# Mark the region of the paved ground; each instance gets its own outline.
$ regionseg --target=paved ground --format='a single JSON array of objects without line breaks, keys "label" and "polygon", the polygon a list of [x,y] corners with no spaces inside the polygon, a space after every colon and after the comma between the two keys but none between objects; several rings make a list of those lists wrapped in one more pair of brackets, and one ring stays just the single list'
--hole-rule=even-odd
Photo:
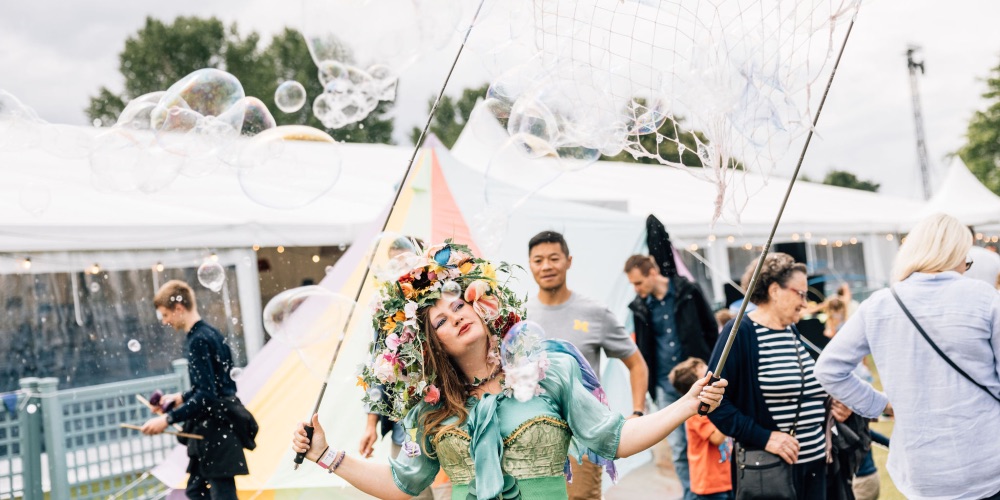
[{"label": "paved ground", "polygon": [[653,447],[654,460],[631,472],[616,484],[607,490],[604,496],[604,500],[636,500],[657,499],[670,500],[682,498],[682,489],[674,471],[669,448],[665,441]]}]

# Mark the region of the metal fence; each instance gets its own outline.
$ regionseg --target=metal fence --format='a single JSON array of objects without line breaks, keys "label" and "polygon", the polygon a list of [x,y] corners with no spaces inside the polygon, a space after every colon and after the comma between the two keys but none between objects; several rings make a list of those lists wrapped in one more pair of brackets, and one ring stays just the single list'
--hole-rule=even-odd
[{"label": "metal fence", "polygon": [[43,500],[46,491],[51,499],[133,499],[154,498],[167,488],[146,472],[162,460],[177,443],[171,435],[143,436],[138,431],[121,428],[120,424],[140,424],[150,417],[149,411],[134,395],[147,395],[157,389],[167,392],[180,392],[190,387],[186,360],[175,360],[173,374],[60,391],[57,378],[28,378],[20,380],[21,390],[4,398],[5,411],[0,416],[0,499]]}]

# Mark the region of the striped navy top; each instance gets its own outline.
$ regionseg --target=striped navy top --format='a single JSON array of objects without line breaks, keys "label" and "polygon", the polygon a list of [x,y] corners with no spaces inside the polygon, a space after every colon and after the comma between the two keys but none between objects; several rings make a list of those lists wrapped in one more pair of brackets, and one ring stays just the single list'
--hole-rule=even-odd
[{"label": "striped navy top", "polygon": [[[800,445],[797,463],[804,463],[825,458],[825,443],[824,426],[825,412],[824,403],[827,395],[814,376],[814,362],[790,328],[776,330],[754,323],[760,354],[758,379],[766,405],[779,430],[789,433],[794,422],[800,394],[804,394],[795,433]],[[800,368],[796,355],[801,358],[805,376],[805,387],[803,392]]]}]

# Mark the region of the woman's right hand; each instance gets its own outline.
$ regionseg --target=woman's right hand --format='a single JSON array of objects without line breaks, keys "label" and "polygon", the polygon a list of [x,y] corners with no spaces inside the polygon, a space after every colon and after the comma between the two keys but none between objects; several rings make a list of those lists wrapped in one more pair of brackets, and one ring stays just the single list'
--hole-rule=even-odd
[{"label": "woman's right hand", "polygon": [[298,427],[293,434],[292,449],[297,453],[306,452],[306,458],[311,461],[316,462],[321,458],[321,454],[327,447],[327,443],[325,437],[325,433],[319,422],[318,414],[313,414],[312,419],[313,435],[311,441],[307,436],[305,426],[310,424],[304,423],[300,423]]},{"label": "woman's right hand", "polygon": [[772,431],[764,450],[781,457],[789,464],[794,464],[797,460],[799,449],[799,443],[797,439],[789,434],[776,431]]}]

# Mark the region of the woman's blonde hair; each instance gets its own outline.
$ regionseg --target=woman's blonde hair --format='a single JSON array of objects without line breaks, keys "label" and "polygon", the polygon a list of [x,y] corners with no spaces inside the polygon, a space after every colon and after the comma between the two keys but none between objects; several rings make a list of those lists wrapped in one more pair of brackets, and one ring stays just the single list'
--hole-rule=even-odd
[{"label": "woman's blonde hair", "polygon": [[906,237],[901,245],[896,257],[892,272],[893,281],[903,281],[915,272],[934,273],[952,270],[966,262],[967,255],[972,245],[972,237],[968,228],[957,219],[947,214],[935,214],[919,222]]}]

